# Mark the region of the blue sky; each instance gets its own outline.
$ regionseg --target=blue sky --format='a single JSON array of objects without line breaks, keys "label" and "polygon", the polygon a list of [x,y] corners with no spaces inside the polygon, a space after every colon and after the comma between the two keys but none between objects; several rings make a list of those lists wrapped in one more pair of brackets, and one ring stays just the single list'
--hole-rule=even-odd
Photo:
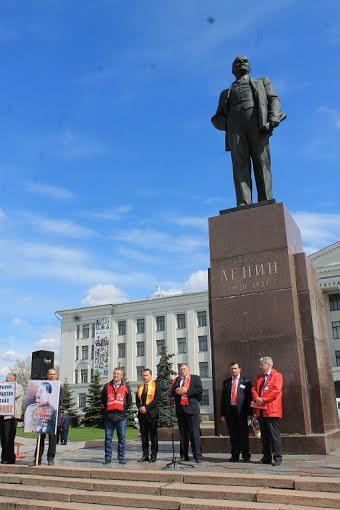
[{"label": "blue sky", "polygon": [[2,72],[0,105],[0,374],[17,358],[40,348],[58,348],[58,322],[54,315],[55,310],[152,296],[158,283],[167,292],[205,289],[208,262],[207,218],[235,204],[229,155],[223,152],[223,135],[209,124],[221,90],[232,82],[231,63],[237,54],[245,54],[251,59],[253,76],[269,75],[282,100],[282,108],[289,116],[271,139],[274,197],[283,202],[295,216],[302,232],[306,250],[310,253],[340,239],[339,187],[340,129],[340,2],[329,0],[318,2],[286,0],[237,1],[231,0],[179,0],[160,1],[68,0],[1,0],[0,59]]}]

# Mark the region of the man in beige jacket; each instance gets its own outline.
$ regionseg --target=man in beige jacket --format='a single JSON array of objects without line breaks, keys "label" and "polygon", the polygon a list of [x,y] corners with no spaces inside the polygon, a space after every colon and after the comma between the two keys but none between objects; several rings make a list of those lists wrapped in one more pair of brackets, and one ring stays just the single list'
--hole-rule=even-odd
[{"label": "man in beige jacket", "polygon": [[21,417],[21,412],[23,396],[23,386],[16,381],[16,375],[10,372],[6,377],[6,382],[15,382],[15,404],[14,415],[10,416],[0,416],[0,430],[1,446],[2,450],[1,455],[1,464],[15,464],[16,458],[14,448],[14,444],[16,433],[17,422]]}]

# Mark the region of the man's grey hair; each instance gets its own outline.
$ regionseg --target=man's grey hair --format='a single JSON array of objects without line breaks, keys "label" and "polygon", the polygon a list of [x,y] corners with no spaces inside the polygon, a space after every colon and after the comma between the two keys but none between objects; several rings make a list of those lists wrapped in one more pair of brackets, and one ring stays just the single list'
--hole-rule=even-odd
[{"label": "man's grey hair", "polygon": [[264,356],[260,358],[260,363],[264,363],[269,364],[272,368],[273,364],[273,359],[271,357],[267,356]]},{"label": "man's grey hair", "polygon": [[188,367],[190,370],[190,366],[186,363],[182,363],[179,365],[179,369],[181,369],[183,367]]}]

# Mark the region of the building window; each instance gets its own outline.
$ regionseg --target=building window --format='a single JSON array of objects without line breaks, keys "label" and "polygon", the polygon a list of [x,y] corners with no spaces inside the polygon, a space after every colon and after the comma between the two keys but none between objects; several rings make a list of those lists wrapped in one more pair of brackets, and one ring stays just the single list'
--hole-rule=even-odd
[{"label": "building window", "polygon": [[91,345],[91,359],[94,359],[94,345]]},{"label": "building window", "polygon": [[207,389],[203,389],[202,395],[201,398],[201,405],[204,406],[209,406],[209,390]]},{"label": "building window", "polygon": [[78,384],[78,370],[75,370],[74,375],[74,380],[75,384]]},{"label": "building window", "polygon": [[79,408],[83,408],[86,407],[86,395],[87,397],[86,393],[80,393],[79,396]]},{"label": "building window", "polygon": [[160,316],[156,317],[156,330],[159,331],[165,331],[165,316]]},{"label": "building window", "polygon": [[201,335],[203,336],[198,336],[199,348],[199,352],[204,352],[208,351],[208,348],[207,335]]},{"label": "building window", "polygon": [[336,339],[340,339],[340,321],[334,321],[332,322],[332,326],[333,338]]},{"label": "building window", "polygon": [[126,333],[126,321],[124,320],[125,321],[121,320],[123,321],[118,321],[118,335],[125,335]]},{"label": "building window", "polygon": [[92,323],[91,328],[92,338],[96,337],[95,336],[95,323]]},{"label": "building window", "polygon": [[198,327],[202,327],[207,325],[207,315],[206,311],[200,311],[198,312],[197,313]]},{"label": "building window", "polygon": [[144,333],[145,331],[145,324],[144,319],[137,319],[137,333]]},{"label": "building window", "polygon": [[340,310],[340,294],[338,293],[336,294],[330,294],[329,297],[330,307],[330,311],[336,311]]},{"label": "building window", "polygon": [[94,370],[95,369],[91,368],[91,382],[93,382],[94,374]]},{"label": "building window", "polygon": [[137,356],[144,356],[144,342],[137,342]]},{"label": "building window", "polygon": [[199,374],[201,378],[207,378],[209,377],[208,370],[208,362],[199,362]]},{"label": "building window", "polygon": [[184,313],[180,313],[182,314],[177,314],[177,329],[185,329],[186,327],[186,317]]},{"label": "building window", "polygon": [[79,346],[76,346],[76,355],[75,360],[78,361],[79,357]]},{"label": "building window", "polygon": [[88,339],[89,337],[89,324],[84,324],[82,328],[82,336],[84,339]]},{"label": "building window", "polygon": [[185,337],[183,338],[177,338],[177,346],[178,354],[183,354],[187,352],[186,343],[186,339]]},{"label": "building window", "polygon": [[161,355],[162,354],[162,350],[165,346],[165,339],[161,339],[156,341],[157,349],[157,355]]},{"label": "building window", "polygon": [[88,346],[82,346],[81,351],[81,359],[83,360],[87,360],[88,358]]},{"label": "building window", "polygon": [[335,351],[336,365],[336,366],[340,366],[340,351]]},{"label": "building window", "polygon": [[138,381],[142,379],[143,377],[143,372],[145,367],[143,366],[138,366],[136,367],[137,371],[137,379]]},{"label": "building window", "polygon": [[119,343],[118,346],[118,358],[125,358],[126,356],[126,347],[125,343]]},{"label": "building window", "polygon": [[123,379],[124,379],[126,371],[126,367],[119,364],[118,364],[120,369],[123,371]]},{"label": "building window", "polygon": [[78,324],[76,328],[76,339],[79,340],[80,336],[80,325]]},{"label": "building window", "polygon": [[81,369],[81,383],[88,383],[88,369]]}]

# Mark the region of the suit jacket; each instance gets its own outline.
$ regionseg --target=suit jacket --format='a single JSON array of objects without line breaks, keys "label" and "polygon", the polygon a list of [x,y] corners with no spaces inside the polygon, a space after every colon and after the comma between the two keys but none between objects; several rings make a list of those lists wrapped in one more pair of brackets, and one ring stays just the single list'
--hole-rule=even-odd
[{"label": "suit jacket", "polygon": [[[146,414],[142,414],[138,413],[138,417],[141,418],[147,417],[148,421],[152,421],[158,417],[159,411],[158,407],[161,395],[159,386],[156,381],[156,386],[154,398],[151,403],[145,405],[147,412]],[[138,409],[139,410],[143,405],[140,398],[138,396],[138,392],[136,392],[136,405]]]},{"label": "suit jacket", "polygon": [[[281,107],[279,98],[276,94],[272,86],[270,79],[266,77],[256,78],[258,79],[249,78],[249,83],[253,93],[254,103],[256,105],[258,113],[258,125],[260,130],[263,131],[269,132],[269,126],[268,124],[270,120],[276,120],[280,122],[286,118],[286,115],[281,113]],[[226,141],[225,148],[228,152],[230,150],[227,138],[228,125],[227,123],[229,112],[229,105],[230,87],[221,92],[217,110],[211,121],[215,128],[226,132]]]},{"label": "suit jacket", "polygon": [[187,406],[180,406],[181,395],[176,395],[175,391],[180,385],[180,379],[178,376],[174,383],[171,390],[171,396],[175,398],[176,412],[177,414],[183,412],[186,414],[198,415],[200,412],[199,401],[200,403],[203,390],[202,386],[201,379],[198,375],[191,374],[191,378],[190,383],[187,394],[189,402]]},{"label": "suit jacket", "polygon": [[[240,376],[237,391],[237,410],[240,417],[246,417],[251,414],[251,410],[250,406],[251,400],[251,381],[247,378],[241,375]],[[231,415],[232,411],[232,407],[230,403],[231,395],[232,381],[232,377],[230,377],[223,382],[223,386],[221,398],[221,416],[225,416],[227,418]]]},{"label": "suit jacket", "polygon": [[[271,417],[282,418],[282,396],[283,378],[281,373],[276,370],[272,368],[271,372],[265,384],[261,396],[260,393],[260,388],[263,378],[263,374],[258,375],[255,383],[252,389],[252,399],[254,400],[259,397],[263,398],[265,408],[263,411],[263,417]],[[254,409],[255,415],[260,416],[260,409]]]}]

